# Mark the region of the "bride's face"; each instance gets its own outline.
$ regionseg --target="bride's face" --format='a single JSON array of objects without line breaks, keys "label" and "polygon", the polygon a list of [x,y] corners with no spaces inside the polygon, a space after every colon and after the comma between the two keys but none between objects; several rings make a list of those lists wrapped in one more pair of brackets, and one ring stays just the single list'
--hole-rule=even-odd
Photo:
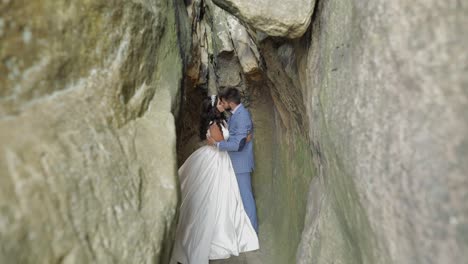
[{"label": "bride's face", "polygon": [[223,106],[222,101],[219,99],[218,98],[217,106],[216,106],[219,112],[221,113],[225,111],[224,107]]}]

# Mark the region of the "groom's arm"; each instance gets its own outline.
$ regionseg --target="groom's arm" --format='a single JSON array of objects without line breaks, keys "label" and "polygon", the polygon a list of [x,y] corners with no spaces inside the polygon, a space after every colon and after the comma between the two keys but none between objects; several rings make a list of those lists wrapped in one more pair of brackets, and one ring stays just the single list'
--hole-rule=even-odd
[{"label": "groom's arm", "polygon": [[232,133],[227,141],[222,141],[218,143],[218,146],[219,150],[226,151],[241,151],[244,146],[245,145],[249,127],[247,122],[239,122],[233,131],[231,131]]}]

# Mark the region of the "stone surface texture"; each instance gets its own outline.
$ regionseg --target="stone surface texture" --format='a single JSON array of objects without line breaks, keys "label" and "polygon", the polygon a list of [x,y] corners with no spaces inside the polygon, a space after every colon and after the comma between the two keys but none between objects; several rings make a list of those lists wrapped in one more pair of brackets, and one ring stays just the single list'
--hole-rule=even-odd
[{"label": "stone surface texture", "polygon": [[274,0],[258,0],[254,1],[244,0],[213,0],[213,2],[222,7],[243,21],[256,29],[264,32],[270,36],[278,36],[290,38],[297,38],[302,36],[307,29],[310,23],[316,0],[290,0],[286,1]]},{"label": "stone surface texture", "polygon": [[[312,184],[305,227],[297,256],[297,263],[461,263],[466,261],[468,245],[468,166],[468,53],[464,45],[468,40],[468,5],[459,1],[440,2],[436,1],[332,1],[319,1],[310,30],[304,37],[293,44],[298,73],[310,126],[309,134],[316,154],[319,179]],[[284,50],[277,49],[280,59],[284,54]]]},{"label": "stone surface texture", "polygon": [[0,263],[167,263],[170,251],[174,217],[177,203],[176,158],[176,144],[174,116],[183,69],[177,40],[173,1],[77,1],[0,1]]}]

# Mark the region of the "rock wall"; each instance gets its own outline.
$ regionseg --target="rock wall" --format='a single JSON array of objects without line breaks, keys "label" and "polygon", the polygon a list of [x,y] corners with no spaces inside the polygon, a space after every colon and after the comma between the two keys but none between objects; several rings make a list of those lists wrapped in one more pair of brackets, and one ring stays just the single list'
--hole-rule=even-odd
[{"label": "rock wall", "polygon": [[442,5],[436,1],[319,1],[309,33],[299,43],[307,50],[298,54],[298,71],[303,73],[301,83],[305,91],[305,104],[311,126],[310,134],[320,158],[318,165],[320,177],[313,189],[316,193],[310,195],[308,222],[298,254],[298,263],[327,263],[332,260],[336,263],[460,263],[466,261],[468,245],[468,208],[465,202],[468,192],[467,166],[468,154],[468,74],[468,54],[464,46],[467,40],[468,4],[450,0]]},{"label": "rock wall", "polygon": [[178,106],[178,95],[183,67],[177,41],[176,19],[172,1],[76,1],[1,1],[0,6],[0,243],[0,263],[167,263],[171,242],[173,219],[177,202],[175,121],[173,113]]}]

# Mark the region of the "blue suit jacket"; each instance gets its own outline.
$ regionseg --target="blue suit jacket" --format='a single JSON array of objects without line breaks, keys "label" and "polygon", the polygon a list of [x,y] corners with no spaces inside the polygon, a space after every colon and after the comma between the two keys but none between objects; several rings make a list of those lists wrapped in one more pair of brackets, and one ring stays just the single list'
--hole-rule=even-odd
[{"label": "blue suit jacket", "polygon": [[[218,146],[221,151],[228,151],[235,173],[244,173],[251,172],[254,168],[253,144],[253,125],[250,113],[241,103],[238,108],[228,121],[230,138],[226,141],[221,141]],[[249,133],[252,133],[252,140],[246,144],[246,138]]]}]

